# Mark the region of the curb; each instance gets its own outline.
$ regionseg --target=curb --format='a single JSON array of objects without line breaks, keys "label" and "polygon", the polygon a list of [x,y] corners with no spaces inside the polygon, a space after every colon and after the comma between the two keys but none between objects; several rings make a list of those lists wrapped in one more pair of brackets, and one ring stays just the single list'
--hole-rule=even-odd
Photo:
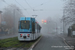
[{"label": "curb", "polygon": [[30,47],[28,50],[32,50],[39,41],[41,40],[42,36]]},{"label": "curb", "polygon": [[[64,37],[62,37],[58,36],[63,39],[64,43],[68,46],[72,46],[69,44],[68,43]],[[69,49],[72,50],[74,49]]]},{"label": "curb", "polygon": [[[71,46],[73,45],[69,44],[65,39],[64,42],[67,46]],[[69,50],[74,50],[72,49],[71,49]]]}]

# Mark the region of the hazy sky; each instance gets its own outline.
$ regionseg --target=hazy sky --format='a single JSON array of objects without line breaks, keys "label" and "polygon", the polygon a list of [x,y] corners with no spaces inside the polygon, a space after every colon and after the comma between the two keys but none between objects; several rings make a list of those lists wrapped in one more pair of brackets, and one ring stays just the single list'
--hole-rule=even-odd
[{"label": "hazy sky", "polygon": [[[51,17],[53,20],[57,20],[61,18],[63,14],[63,6],[64,6],[64,3],[63,0],[17,0],[15,1],[15,0],[5,0],[5,2],[3,2],[3,0],[0,0],[0,10],[2,10],[5,7],[11,4],[14,4],[17,6],[21,9],[24,15],[25,15],[26,17],[32,17],[32,15],[39,15],[36,18],[38,20],[38,22],[40,22],[41,25],[41,21],[42,19],[46,19],[47,17]],[[38,11],[33,11],[33,9]],[[25,11],[24,9],[26,9]],[[41,9],[42,11],[40,11]],[[16,1],[18,1],[16,2]],[[5,3],[5,2],[7,2]],[[19,2],[17,3],[17,2]],[[20,3],[18,4],[18,3]],[[19,5],[19,4],[21,4]],[[22,5],[20,6],[20,5]],[[6,3],[7,3],[7,4]]]}]

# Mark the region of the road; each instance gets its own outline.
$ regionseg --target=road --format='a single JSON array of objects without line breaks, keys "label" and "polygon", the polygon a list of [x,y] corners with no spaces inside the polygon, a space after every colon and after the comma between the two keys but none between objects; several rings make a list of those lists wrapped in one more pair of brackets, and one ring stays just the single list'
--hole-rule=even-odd
[{"label": "road", "polygon": [[43,36],[41,40],[39,42],[33,49],[34,50],[70,50],[66,48],[66,44],[64,43],[63,39],[58,36],[55,34],[43,34]]}]

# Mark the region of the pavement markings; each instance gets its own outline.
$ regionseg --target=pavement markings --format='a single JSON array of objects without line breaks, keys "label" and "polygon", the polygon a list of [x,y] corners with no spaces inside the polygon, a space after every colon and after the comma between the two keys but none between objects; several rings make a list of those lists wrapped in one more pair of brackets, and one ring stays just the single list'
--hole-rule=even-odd
[{"label": "pavement markings", "polygon": [[[58,36],[63,39],[64,43],[68,46],[69,46],[65,40],[66,40],[64,37]],[[71,50],[73,50],[72,48]]]},{"label": "pavement markings", "polygon": [[[69,46],[65,40],[66,39],[62,37],[64,42],[67,46]],[[71,50],[73,50],[72,48]]]},{"label": "pavement markings", "polygon": [[31,48],[30,50],[32,50]]}]

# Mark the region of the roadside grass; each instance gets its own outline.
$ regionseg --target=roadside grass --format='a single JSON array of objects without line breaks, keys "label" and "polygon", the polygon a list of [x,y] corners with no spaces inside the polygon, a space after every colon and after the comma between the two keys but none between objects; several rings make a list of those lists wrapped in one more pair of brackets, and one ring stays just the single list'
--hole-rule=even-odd
[{"label": "roadside grass", "polygon": [[18,38],[17,37],[13,37],[13,38],[4,39],[0,40],[0,47],[8,47],[16,43],[18,42],[14,42],[18,40]]},{"label": "roadside grass", "polygon": [[16,41],[12,41],[4,43],[3,43],[1,47],[8,47],[12,46],[19,43],[18,42],[16,39]]},{"label": "roadside grass", "polygon": [[[20,42],[19,43],[18,37],[16,37],[5,39],[0,40],[0,48],[13,47],[11,48],[18,47],[25,46],[23,47],[28,48],[31,46],[33,45],[31,44],[34,44],[41,36],[39,38],[33,41],[27,42],[28,41]],[[17,44],[17,45],[16,46],[16,44]]]},{"label": "roadside grass", "polygon": [[16,39],[17,39],[17,37],[13,37],[13,38],[4,39],[0,40],[0,43],[5,43],[3,42],[10,41]]}]

